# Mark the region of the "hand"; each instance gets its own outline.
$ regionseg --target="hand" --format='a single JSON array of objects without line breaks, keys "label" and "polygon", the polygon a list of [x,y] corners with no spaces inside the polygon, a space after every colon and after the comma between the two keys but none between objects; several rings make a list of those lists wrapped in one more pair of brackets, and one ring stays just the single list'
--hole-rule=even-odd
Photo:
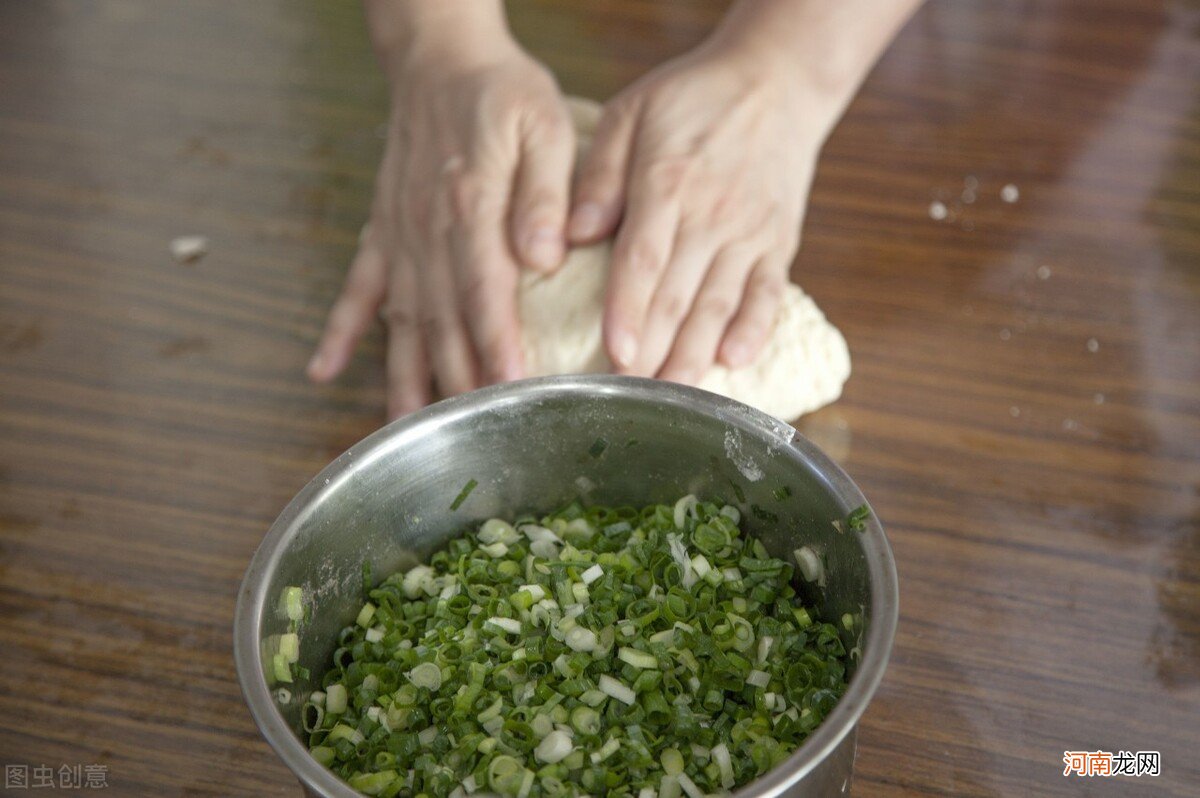
[{"label": "hand", "polygon": [[732,368],[752,363],[768,336],[798,240],[816,155],[835,114],[812,103],[796,68],[771,53],[734,42],[716,40],[648,74],[608,103],[576,188],[568,233],[575,243],[609,236],[618,224],[604,318],[605,347],[621,372],[695,384],[718,358]]},{"label": "hand", "polygon": [[515,295],[519,263],[542,271],[556,268],[565,254],[565,227],[575,140],[565,105],[551,75],[504,34],[483,47],[416,48],[393,70],[391,122],[368,225],[307,373],[316,382],[330,381],[346,366],[356,344],[378,314],[386,326],[388,418],[418,409],[429,401],[431,375],[441,395],[453,395],[492,382],[520,378],[523,369]]}]

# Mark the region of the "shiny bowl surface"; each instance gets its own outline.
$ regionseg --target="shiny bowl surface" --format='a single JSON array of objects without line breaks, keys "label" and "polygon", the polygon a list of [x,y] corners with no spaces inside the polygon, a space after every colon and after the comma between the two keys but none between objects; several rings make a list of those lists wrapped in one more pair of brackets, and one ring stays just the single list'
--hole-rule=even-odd
[{"label": "shiny bowl surface", "polygon": [[[846,695],[803,745],[779,767],[737,791],[736,796],[825,796],[848,792],[854,755],[856,724],[883,677],[898,620],[896,568],[884,532],[872,512],[861,532],[846,528],[847,514],[866,503],[857,487],[836,464],[786,424],[724,397],[662,381],[591,375],[543,378],[490,387],[438,403],[383,428],[349,449],[314,478],[284,509],[253,556],[239,592],[234,628],[235,659],[243,693],[260,731],[310,794],[334,798],[358,794],[310,757],[301,738],[300,706],[329,665],[338,631],[353,620],[362,602],[363,563],[369,562],[376,579],[422,561],[467,526],[492,517],[511,518],[526,511],[547,512],[575,499],[614,506],[672,502],[686,494],[722,499],[741,508],[743,528],[758,536],[775,556],[788,558],[799,545],[813,546],[826,561],[826,586],[804,585],[804,596],[826,620],[852,616],[852,628],[843,632],[846,649],[859,652]],[[269,661],[288,622],[278,605],[284,587],[301,586],[312,617],[300,630],[300,664],[310,670],[313,684],[273,685]],[[477,484],[455,511],[449,508],[471,480]],[[282,704],[279,688],[285,687],[291,698]]]}]

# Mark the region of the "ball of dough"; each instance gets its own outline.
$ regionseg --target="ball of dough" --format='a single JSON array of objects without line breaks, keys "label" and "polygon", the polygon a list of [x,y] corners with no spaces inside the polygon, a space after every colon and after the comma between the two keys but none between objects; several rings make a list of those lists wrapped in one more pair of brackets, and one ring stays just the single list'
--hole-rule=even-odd
[{"label": "ball of dough", "polygon": [[[716,363],[701,380],[698,387],[738,400],[784,420],[791,420],[837,399],[850,372],[850,357],[844,338],[799,286],[788,284],[769,340],[754,362],[735,371]],[[611,251],[610,241],[571,249],[559,270],[548,276],[523,271],[518,287],[518,308],[522,329],[522,342],[528,376],[582,373],[611,372],[612,364],[605,349],[602,334],[603,305]],[[573,99],[570,108],[579,136],[581,150],[585,150],[599,115],[597,104]]]}]

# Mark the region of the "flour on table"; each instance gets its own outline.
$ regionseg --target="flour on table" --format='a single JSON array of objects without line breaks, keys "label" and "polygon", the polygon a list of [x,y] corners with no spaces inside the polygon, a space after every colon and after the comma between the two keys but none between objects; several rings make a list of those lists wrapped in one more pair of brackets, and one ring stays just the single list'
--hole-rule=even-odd
[{"label": "flour on table", "polygon": [[[788,421],[836,400],[850,372],[850,357],[844,338],[798,285],[787,285],[771,336],[756,361],[735,371],[715,364],[699,383],[699,387],[734,399]],[[572,249],[559,271],[547,276],[524,271],[518,286],[518,303],[527,373],[532,376],[613,371],[602,338],[602,315],[611,249],[610,241]],[[579,134],[581,152],[587,145],[599,114],[599,105],[585,101],[571,100],[571,113]]]}]

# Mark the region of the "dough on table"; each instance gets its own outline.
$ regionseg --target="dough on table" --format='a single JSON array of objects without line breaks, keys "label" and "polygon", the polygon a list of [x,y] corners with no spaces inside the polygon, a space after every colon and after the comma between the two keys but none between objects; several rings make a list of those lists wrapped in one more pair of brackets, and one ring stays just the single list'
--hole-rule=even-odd
[{"label": "dough on table", "polygon": [[[771,336],[755,362],[734,371],[716,363],[698,384],[700,388],[727,396],[787,421],[837,400],[850,371],[850,357],[844,338],[798,285],[787,285]],[[524,270],[518,285],[518,309],[522,326],[522,342],[528,376],[607,372],[613,371],[602,339],[602,317],[611,246],[608,241],[572,249],[558,271],[548,277]],[[568,103],[579,135],[580,152],[586,150],[601,108],[594,102],[572,98]]]}]

